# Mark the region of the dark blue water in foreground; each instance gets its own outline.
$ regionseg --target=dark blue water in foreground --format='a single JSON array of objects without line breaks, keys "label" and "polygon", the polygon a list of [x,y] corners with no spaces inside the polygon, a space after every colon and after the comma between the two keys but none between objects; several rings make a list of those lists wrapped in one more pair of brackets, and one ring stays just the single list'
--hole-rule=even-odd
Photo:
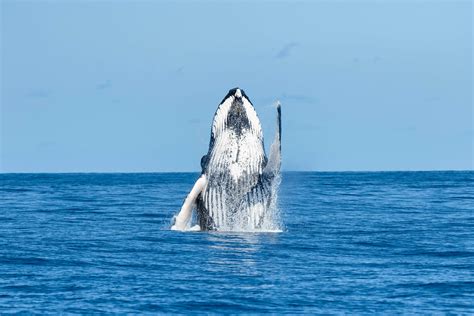
[{"label": "dark blue water in foreground", "polygon": [[109,312],[116,313],[195,312],[240,313],[263,312],[286,313],[437,313],[441,312],[474,313],[474,172],[396,172],[392,173],[285,173],[279,198],[285,225],[283,233],[176,232],[168,230],[170,218],[177,211],[196,178],[197,174],[0,174],[0,312],[77,313]]}]

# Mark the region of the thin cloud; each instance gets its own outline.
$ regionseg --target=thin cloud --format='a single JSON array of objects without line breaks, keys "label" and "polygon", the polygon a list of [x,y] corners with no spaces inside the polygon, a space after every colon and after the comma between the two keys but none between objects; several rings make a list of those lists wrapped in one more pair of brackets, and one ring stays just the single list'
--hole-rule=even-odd
[{"label": "thin cloud", "polygon": [[288,43],[281,48],[276,55],[277,60],[278,59],[281,59],[289,57],[293,49],[299,45],[299,43],[295,42],[292,42]]},{"label": "thin cloud", "polygon": [[35,90],[28,92],[26,95],[26,97],[30,98],[39,99],[45,99],[49,97],[50,97],[51,93],[49,91],[45,90]]},{"label": "thin cloud", "polygon": [[110,80],[106,80],[106,81],[101,83],[97,85],[96,84],[96,89],[99,90],[103,90],[109,88],[111,86],[111,82]]},{"label": "thin cloud", "polygon": [[200,124],[201,122],[201,120],[196,118],[195,118],[188,120],[188,123],[192,125]]},{"label": "thin cloud", "polygon": [[295,101],[303,103],[314,103],[318,101],[314,98],[310,96],[306,95],[293,94],[289,94],[283,93],[280,98],[281,100],[288,101]]},{"label": "thin cloud", "polygon": [[379,56],[373,56],[372,58],[368,57],[364,58],[356,57],[355,56],[352,60],[353,63],[366,62],[364,63],[371,62],[375,64],[378,63],[382,61],[382,58]]},{"label": "thin cloud", "polygon": [[42,150],[48,150],[53,148],[58,145],[57,144],[57,143],[52,141],[46,141],[39,143],[36,147],[36,149],[41,151]]}]

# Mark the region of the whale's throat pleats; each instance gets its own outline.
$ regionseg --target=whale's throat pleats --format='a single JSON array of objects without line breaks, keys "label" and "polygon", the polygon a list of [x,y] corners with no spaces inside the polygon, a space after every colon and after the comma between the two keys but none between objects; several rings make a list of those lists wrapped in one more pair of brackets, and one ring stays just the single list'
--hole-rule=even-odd
[{"label": "whale's throat pleats", "polygon": [[[200,222],[211,223],[217,227],[225,227],[232,228],[234,216],[237,212],[245,212],[248,204],[254,202],[251,191],[259,182],[265,162],[265,155],[262,141],[255,135],[249,132],[244,131],[240,133],[230,128],[222,132],[215,141],[214,146],[208,156],[207,173],[208,183],[201,196],[201,208],[205,207],[211,219],[205,219]],[[254,192],[263,196],[264,192]]]},{"label": "whale's throat pleats", "polygon": [[261,191],[252,193],[253,188],[259,184],[266,161],[261,125],[256,112],[247,97],[236,91],[224,99],[215,114],[212,128],[209,152],[205,160],[205,173],[208,179],[208,184],[201,196],[201,214],[207,214],[211,219],[200,220],[201,222],[210,223],[218,228],[232,228],[235,224],[236,215],[250,212],[249,205],[257,200],[253,195],[260,194],[263,198],[265,194]]}]

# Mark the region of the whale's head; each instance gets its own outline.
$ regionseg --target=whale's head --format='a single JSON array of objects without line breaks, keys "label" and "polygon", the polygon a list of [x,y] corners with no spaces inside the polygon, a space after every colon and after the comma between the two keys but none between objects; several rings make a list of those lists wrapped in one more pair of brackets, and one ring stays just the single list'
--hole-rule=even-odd
[{"label": "whale's head", "polygon": [[212,139],[216,140],[224,134],[231,132],[235,137],[243,137],[244,135],[251,134],[262,138],[262,128],[256,112],[251,102],[243,90],[239,88],[234,88],[229,91],[219,105],[214,116],[211,135],[211,143]]},{"label": "whale's head", "polygon": [[220,103],[216,111],[213,119],[209,149],[208,155],[204,156],[201,164],[203,171],[210,165],[220,169],[225,167],[237,164],[244,168],[246,164],[252,163],[251,160],[260,161],[264,161],[263,133],[260,121],[258,117],[255,109],[250,100],[243,90],[239,88],[235,88],[230,90]]}]

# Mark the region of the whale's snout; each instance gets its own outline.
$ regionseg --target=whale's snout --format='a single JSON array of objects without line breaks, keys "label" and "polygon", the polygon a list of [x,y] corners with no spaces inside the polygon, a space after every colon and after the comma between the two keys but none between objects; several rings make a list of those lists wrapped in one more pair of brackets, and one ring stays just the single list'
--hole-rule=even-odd
[{"label": "whale's snout", "polygon": [[234,97],[238,99],[241,99],[242,97],[242,91],[238,88],[233,89],[235,90]]}]

